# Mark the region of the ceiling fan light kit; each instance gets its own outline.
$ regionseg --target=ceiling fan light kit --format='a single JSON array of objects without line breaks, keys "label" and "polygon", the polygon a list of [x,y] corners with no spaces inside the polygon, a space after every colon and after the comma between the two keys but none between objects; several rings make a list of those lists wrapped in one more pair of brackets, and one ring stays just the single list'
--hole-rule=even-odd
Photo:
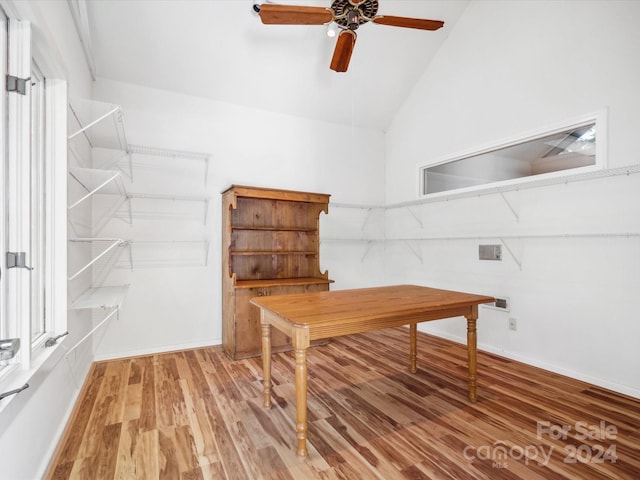
[{"label": "ceiling fan light kit", "polygon": [[336,37],[341,29],[338,26],[338,25],[333,22],[332,22],[328,24],[327,29],[327,36],[332,38]]},{"label": "ceiling fan light kit", "polygon": [[371,22],[383,25],[434,31],[442,27],[445,22],[438,20],[420,19],[405,17],[377,15],[379,4],[378,0],[334,0],[330,8],[326,7],[285,5],[269,3],[254,4],[253,8],[259,15],[263,24],[296,25],[321,25],[334,22],[341,30],[338,36],[330,68],[337,72],[346,72],[349,64],[356,40],[356,30],[360,25]]}]

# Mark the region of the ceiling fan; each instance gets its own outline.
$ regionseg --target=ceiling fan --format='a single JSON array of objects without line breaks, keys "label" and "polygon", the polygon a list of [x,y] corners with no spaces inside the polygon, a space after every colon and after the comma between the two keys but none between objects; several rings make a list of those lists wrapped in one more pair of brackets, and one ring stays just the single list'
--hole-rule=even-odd
[{"label": "ceiling fan", "polygon": [[340,29],[330,67],[333,71],[346,73],[356,41],[356,30],[360,25],[370,22],[385,25],[426,30],[436,30],[445,25],[443,21],[383,15],[377,15],[379,4],[378,0],[333,0],[331,7],[283,5],[270,3],[254,4],[254,9],[259,15],[263,24],[298,25],[320,25],[335,22]]}]

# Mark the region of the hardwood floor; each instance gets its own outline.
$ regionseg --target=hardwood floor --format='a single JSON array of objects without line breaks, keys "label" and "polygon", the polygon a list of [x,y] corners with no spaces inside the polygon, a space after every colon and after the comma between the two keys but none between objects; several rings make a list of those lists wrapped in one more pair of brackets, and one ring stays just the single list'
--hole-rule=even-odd
[{"label": "hardwood floor", "polygon": [[479,399],[475,405],[467,401],[466,346],[418,333],[418,373],[408,373],[408,330],[399,328],[335,338],[329,344],[309,350],[309,458],[300,461],[295,455],[294,355],[290,353],[273,354],[274,405],[270,411],[262,409],[261,358],[231,362],[218,347],[214,347],[95,363],[47,474],[50,479],[355,479],[549,479],[640,478],[640,400],[482,352],[478,353]]}]

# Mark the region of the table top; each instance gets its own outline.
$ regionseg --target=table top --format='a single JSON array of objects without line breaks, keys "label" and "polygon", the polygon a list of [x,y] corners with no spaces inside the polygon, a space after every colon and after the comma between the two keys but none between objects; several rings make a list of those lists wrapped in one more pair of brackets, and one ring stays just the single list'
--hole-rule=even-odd
[{"label": "table top", "polygon": [[471,307],[496,301],[493,297],[413,285],[397,285],[391,286],[258,297],[251,298],[251,303],[272,313],[271,319],[281,325],[309,329],[312,339],[358,332],[391,326],[444,318],[467,315]]}]

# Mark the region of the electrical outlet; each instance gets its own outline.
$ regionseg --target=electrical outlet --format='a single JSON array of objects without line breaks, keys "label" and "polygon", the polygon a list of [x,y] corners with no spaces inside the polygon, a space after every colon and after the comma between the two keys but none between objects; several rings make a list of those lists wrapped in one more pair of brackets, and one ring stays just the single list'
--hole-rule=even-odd
[{"label": "electrical outlet", "polygon": [[508,325],[510,330],[516,331],[517,329],[517,319],[515,318],[509,318],[509,322]]}]

